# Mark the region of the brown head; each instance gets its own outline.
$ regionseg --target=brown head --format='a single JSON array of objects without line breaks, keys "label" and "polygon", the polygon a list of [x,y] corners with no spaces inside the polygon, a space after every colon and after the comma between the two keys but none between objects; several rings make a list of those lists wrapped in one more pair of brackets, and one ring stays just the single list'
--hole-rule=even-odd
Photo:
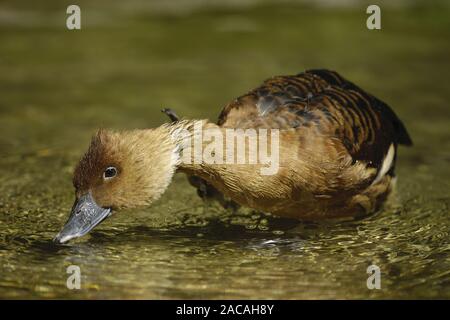
[{"label": "brown head", "polygon": [[59,234],[55,237],[55,241],[62,243],[74,238],[84,235],[110,215],[115,210],[148,205],[159,198],[169,185],[176,168],[176,161],[175,146],[166,127],[162,126],[156,129],[119,132],[100,130],[93,137],[88,150],[78,163],[74,172],[73,182],[76,198],[69,219]]}]

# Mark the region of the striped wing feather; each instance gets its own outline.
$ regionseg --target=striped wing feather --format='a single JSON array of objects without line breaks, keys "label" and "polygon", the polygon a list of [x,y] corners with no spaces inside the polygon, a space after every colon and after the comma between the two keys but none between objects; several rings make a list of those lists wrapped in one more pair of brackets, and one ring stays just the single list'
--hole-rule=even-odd
[{"label": "striped wing feather", "polygon": [[226,106],[222,111],[219,117],[218,124],[224,127],[244,128],[248,127],[289,128],[308,127],[313,125],[323,134],[338,138],[348,151],[354,161],[363,161],[379,170],[391,144],[396,148],[398,144],[411,145],[412,142],[403,124],[388,105],[363,90],[333,71],[322,70],[311,70],[292,76],[279,76],[266,80],[261,86],[238,98]]}]

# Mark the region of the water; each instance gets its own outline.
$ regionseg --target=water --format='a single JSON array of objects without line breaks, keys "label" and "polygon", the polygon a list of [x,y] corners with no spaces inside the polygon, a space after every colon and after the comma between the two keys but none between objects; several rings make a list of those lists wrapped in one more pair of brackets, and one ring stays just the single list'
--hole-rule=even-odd
[{"label": "water", "polygon": [[[450,70],[450,23],[448,7],[420,3],[416,6],[383,8],[382,31],[368,31],[365,27],[365,8],[359,6],[334,8],[289,4],[282,5],[253,2],[233,6],[213,5],[204,8],[183,0],[177,7],[150,2],[132,1],[122,4],[80,1],[83,18],[82,31],[70,32],[65,29],[65,10],[58,1],[29,5],[8,1],[0,5],[0,298],[315,298],[450,298],[449,186],[450,172],[450,95],[446,78]],[[389,103],[405,123],[415,143],[413,148],[401,148],[397,171],[399,178],[396,200],[382,212],[362,220],[340,223],[304,223],[244,212],[234,215],[201,203],[183,175],[178,175],[165,196],[150,208],[119,212],[89,235],[66,245],[55,245],[50,241],[65,221],[73,201],[72,168],[86,147],[90,136],[98,127],[141,128],[159,125],[167,119],[158,110],[168,106],[188,118],[215,118],[225,103],[275,74],[289,74],[315,67],[332,68]],[[366,269],[371,263],[381,267],[382,290],[368,290]],[[68,290],[66,268],[70,265],[81,266],[82,290]]]}]

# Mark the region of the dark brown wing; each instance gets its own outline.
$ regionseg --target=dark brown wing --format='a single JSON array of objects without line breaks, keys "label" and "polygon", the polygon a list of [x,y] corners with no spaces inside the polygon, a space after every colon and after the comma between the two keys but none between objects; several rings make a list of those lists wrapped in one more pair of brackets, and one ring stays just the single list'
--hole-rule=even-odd
[{"label": "dark brown wing", "polygon": [[326,70],[310,70],[294,76],[279,76],[266,80],[261,86],[238,98],[223,109],[219,117],[218,124],[225,127],[256,127],[261,126],[273,128],[291,128],[314,125],[323,133],[339,138],[354,160],[365,161],[371,166],[379,169],[391,144],[398,144],[411,145],[412,142],[404,126],[392,110],[386,104],[345,79],[335,72]]}]

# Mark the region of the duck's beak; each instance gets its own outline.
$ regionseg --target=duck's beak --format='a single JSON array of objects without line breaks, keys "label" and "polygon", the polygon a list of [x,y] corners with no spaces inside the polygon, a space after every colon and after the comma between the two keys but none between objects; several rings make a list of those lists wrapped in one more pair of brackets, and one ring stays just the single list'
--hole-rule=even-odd
[{"label": "duck's beak", "polygon": [[74,238],[80,237],[86,234],[111,214],[111,209],[99,207],[89,192],[75,201],[70,215],[68,220],[60,232],[56,236],[52,241],[59,243],[63,243]]}]

